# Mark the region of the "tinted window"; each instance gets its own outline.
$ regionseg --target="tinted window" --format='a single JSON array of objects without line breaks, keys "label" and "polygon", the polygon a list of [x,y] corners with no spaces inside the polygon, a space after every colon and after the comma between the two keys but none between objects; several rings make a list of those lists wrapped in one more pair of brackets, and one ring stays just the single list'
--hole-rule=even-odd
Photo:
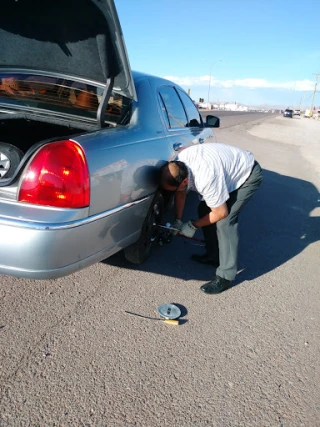
[{"label": "tinted window", "polygon": [[188,118],[188,126],[191,127],[202,127],[202,123],[200,114],[192,101],[187,94],[180,90],[178,90],[180,96],[182,100],[186,110]]},{"label": "tinted window", "polygon": [[167,119],[169,123],[169,128],[179,128],[187,126],[187,118],[181,101],[173,87],[165,86],[160,88],[160,95],[164,104],[166,111],[167,115]]}]

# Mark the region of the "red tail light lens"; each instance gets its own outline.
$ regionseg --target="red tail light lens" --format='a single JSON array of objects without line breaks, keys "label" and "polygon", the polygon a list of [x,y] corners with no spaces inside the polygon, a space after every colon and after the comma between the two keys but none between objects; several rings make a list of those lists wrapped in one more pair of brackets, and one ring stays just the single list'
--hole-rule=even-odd
[{"label": "red tail light lens", "polygon": [[90,197],[89,172],[85,156],[81,147],[73,141],[67,140],[48,144],[44,146],[35,154],[22,178],[19,192],[18,201],[55,207],[72,208],[81,208],[89,205]]}]

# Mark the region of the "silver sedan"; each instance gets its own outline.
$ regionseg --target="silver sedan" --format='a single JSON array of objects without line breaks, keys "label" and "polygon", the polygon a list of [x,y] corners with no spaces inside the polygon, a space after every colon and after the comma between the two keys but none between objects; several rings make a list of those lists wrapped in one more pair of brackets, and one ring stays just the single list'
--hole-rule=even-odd
[{"label": "silver sedan", "polygon": [[[0,273],[29,278],[48,279],[66,275],[102,260],[121,250],[131,262],[141,263],[148,257],[161,220],[167,195],[158,191],[157,171],[164,162],[173,158],[180,149],[187,146],[213,140],[212,127],[219,127],[219,119],[209,115],[204,123],[195,105],[182,88],[167,80],[131,71],[115,7],[112,0],[99,3],[79,0],[79,12],[75,17],[71,6],[66,2],[61,15],[58,2],[52,2],[36,10],[27,7],[27,2],[13,2],[5,0],[6,5],[0,17],[0,39],[4,48],[1,53],[0,62],[0,230],[2,241],[0,256]],[[47,27],[41,24],[47,18]],[[50,18],[58,15],[57,21]]]}]

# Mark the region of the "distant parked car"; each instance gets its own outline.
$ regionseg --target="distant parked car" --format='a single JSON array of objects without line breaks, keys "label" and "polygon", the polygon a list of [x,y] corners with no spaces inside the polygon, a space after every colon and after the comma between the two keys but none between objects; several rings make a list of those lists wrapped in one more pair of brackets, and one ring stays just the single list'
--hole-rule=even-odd
[{"label": "distant parked car", "polygon": [[293,115],[293,110],[289,109],[287,109],[283,112],[283,116],[286,117],[291,117],[292,119]]},{"label": "distant parked car", "polygon": [[106,258],[123,249],[128,260],[134,263],[141,263],[147,258],[158,233],[157,225],[161,223],[165,196],[158,189],[157,174],[159,167],[187,146],[215,139],[211,128],[219,126],[219,119],[209,115],[204,123],[196,107],[185,91],[171,81],[131,71],[116,10],[113,0],[77,0],[77,9],[75,14],[74,2],[63,1],[37,2],[37,8],[30,7],[31,1],[2,0],[0,20],[0,231],[2,246],[0,253],[0,274],[39,279],[50,279],[67,275]]},{"label": "distant parked car", "polygon": [[294,109],[293,115],[297,115],[300,116],[301,112],[300,113],[300,109],[296,109],[295,111]]}]

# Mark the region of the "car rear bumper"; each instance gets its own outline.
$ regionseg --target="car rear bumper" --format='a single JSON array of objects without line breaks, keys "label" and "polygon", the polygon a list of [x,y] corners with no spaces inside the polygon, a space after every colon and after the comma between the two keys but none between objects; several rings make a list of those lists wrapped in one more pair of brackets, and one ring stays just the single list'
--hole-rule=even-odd
[{"label": "car rear bumper", "polygon": [[144,219],[150,203],[150,198],[146,197],[138,202],[134,202],[108,212],[85,219],[78,220],[67,223],[36,223],[28,221],[7,219],[0,216],[0,232],[3,244],[0,255],[0,273],[23,278],[44,279],[53,279],[67,275],[107,258],[138,239]]}]

